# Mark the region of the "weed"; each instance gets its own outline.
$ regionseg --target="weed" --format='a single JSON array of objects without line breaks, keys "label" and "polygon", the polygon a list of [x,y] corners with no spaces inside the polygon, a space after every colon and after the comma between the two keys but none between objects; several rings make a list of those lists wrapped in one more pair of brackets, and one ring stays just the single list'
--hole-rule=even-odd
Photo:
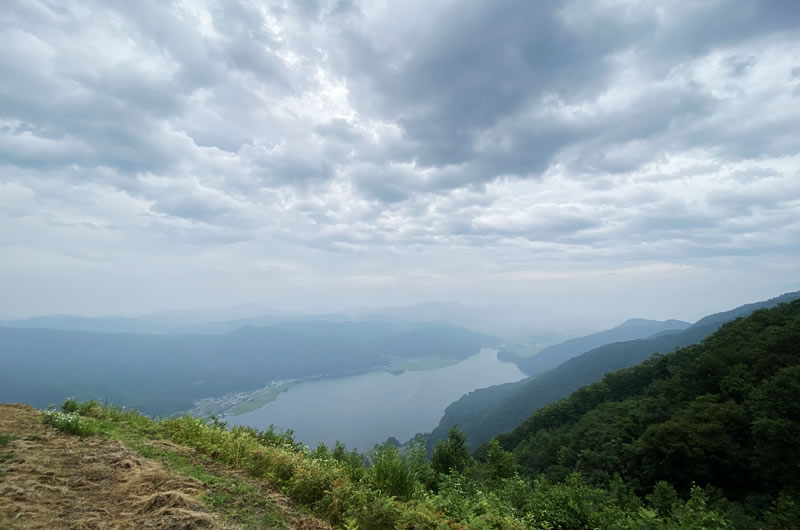
[{"label": "weed", "polygon": [[377,450],[371,472],[376,488],[388,495],[403,500],[409,500],[415,496],[419,483],[411,463],[399,454],[396,448],[387,444]]},{"label": "weed", "polygon": [[89,436],[99,434],[101,431],[100,426],[96,420],[89,418],[83,417],[75,413],[68,413],[52,410],[43,412],[43,420],[45,424],[50,425],[61,431],[80,436]]},{"label": "weed", "polygon": [[140,443],[133,447],[141,456],[162,462],[169,469],[181,475],[193,478],[203,483],[208,491],[203,498],[206,505],[225,515],[227,519],[240,525],[245,528],[291,528],[280,511],[273,503],[261,484],[247,481],[243,478],[221,474],[214,470],[213,461],[195,456],[190,456]]},{"label": "weed", "polygon": [[67,414],[77,413],[79,406],[79,402],[73,397],[69,397],[62,403],[61,407],[61,411]]}]

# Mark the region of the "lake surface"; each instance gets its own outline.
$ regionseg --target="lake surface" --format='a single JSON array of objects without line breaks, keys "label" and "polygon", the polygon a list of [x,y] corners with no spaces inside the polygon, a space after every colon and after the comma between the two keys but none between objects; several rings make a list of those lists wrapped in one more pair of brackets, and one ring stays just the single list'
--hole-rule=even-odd
[{"label": "lake surface", "polygon": [[236,416],[224,418],[231,424],[252,426],[262,430],[273,424],[277,427],[294,429],[296,438],[313,447],[319,442],[332,446],[337,439],[346,444],[349,449],[356,448],[365,451],[393,436],[403,443],[419,432],[429,432],[437,425],[447,406],[468,392],[493,385],[520,380],[527,376],[514,364],[497,360],[497,350],[484,348],[481,352],[457,364],[427,371],[409,371],[396,375],[386,372],[375,372],[345,377],[315,380],[299,383],[262,408]]}]

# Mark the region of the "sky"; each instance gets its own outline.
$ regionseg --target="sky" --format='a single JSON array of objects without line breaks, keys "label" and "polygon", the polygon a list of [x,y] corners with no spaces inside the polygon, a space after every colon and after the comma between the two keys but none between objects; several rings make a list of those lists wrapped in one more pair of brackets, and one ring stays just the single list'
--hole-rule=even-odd
[{"label": "sky", "polygon": [[800,289],[800,5],[794,0],[634,1],[295,0],[291,1],[5,0],[0,21],[0,317],[40,314],[132,314],[174,307],[218,307],[249,302],[309,312],[356,306],[392,306],[432,300],[514,305],[534,319],[572,319],[600,323],[630,317],[695,319],[714,311]]}]

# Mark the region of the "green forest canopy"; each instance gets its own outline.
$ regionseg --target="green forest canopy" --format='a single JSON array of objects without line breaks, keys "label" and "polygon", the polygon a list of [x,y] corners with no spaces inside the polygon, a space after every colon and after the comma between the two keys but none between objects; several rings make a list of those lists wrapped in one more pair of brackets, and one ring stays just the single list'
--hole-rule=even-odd
[{"label": "green forest canopy", "polygon": [[727,324],[702,343],[657,356],[637,366],[606,375],[601,381],[582,388],[567,398],[540,409],[510,433],[497,436],[502,448],[514,452],[524,476],[562,480],[576,472],[592,485],[609,486],[618,476],[639,495],[652,494],[660,480],[671,485],[680,493],[686,495],[694,483],[712,487],[750,513],[758,513],[780,496],[800,499],[800,299]]}]

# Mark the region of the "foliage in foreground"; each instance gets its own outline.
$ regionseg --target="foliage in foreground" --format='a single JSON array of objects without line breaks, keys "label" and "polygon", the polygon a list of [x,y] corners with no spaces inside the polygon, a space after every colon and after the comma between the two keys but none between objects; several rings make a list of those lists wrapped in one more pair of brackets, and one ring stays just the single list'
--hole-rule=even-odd
[{"label": "foliage in foreground", "polygon": [[363,455],[337,444],[332,450],[322,444],[313,450],[295,441],[290,433],[270,429],[262,432],[240,426],[229,428],[217,420],[208,421],[187,416],[154,421],[135,412],[93,402],[79,403],[68,400],[62,410],[45,412],[44,421],[64,431],[80,435],[95,434],[112,436],[125,440],[137,436],[152,440],[164,438],[195,449],[226,466],[272,482],[304,511],[326,520],[334,527],[363,530],[396,528],[403,529],[537,529],[628,528],[636,529],[725,528],[729,526],[723,516],[707,506],[707,494],[702,488],[694,487],[686,500],[681,500],[673,490],[642,501],[621,483],[607,489],[593,486],[576,474],[555,482],[542,477],[530,480],[518,476],[513,455],[494,444],[485,462],[477,461],[463,450],[463,435],[454,430],[438,450],[434,466],[426,460],[424,446],[419,442],[409,455],[402,455],[391,444],[379,448],[369,463]]},{"label": "foliage in foreground", "polygon": [[99,426],[93,419],[84,417],[74,412],[68,413],[55,410],[44,411],[44,423],[52,426],[62,431],[79,436],[91,436],[99,433]]}]

